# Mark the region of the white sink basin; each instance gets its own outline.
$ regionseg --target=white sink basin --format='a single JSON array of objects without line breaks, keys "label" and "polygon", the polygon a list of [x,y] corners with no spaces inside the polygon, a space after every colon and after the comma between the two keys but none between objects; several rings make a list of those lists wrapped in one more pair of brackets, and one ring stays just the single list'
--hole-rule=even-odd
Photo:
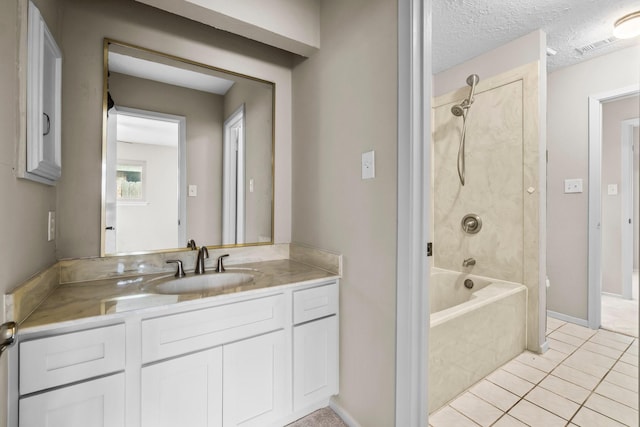
[{"label": "white sink basin", "polygon": [[148,291],[160,294],[176,294],[197,293],[210,291],[219,288],[236,286],[249,283],[254,280],[252,275],[245,273],[228,272],[224,273],[216,273],[201,275],[197,275],[181,278],[174,279],[149,286]]}]

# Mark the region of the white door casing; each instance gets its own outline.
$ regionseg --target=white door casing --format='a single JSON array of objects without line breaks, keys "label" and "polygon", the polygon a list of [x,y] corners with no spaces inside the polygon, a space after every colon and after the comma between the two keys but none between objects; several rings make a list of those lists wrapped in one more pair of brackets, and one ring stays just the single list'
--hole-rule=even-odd
[{"label": "white door casing", "polygon": [[602,183],[601,171],[602,167],[602,103],[634,95],[640,91],[640,85],[633,85],[589,96],[589,127],[588,131],[589,139],[589,190],[588,241],[588,326],[593,329],[598,329],[601,324],[602,259],[602,233],[601,229],[602,213],[601,187]]},{"label": "white door casing", "polygon": [[639,184],[633,182],[633,168],[634,158],[637,154],[634,151],[634,129],[640,126],[640,119],[636,118],[622,121],[621,126],[621,199],[622,206],[621,227],[621,238],[622,287],[622,296],[627,299],[632,299],[632,281],[634,248],[633,250],[634,210],[634,186]]},{"label": "white door casing", "polygon": [[244,244],[245,218],[245,108],[243,103],[239,108],[226,119],[223,126],[223,189],[222,212],[222,225],[223,244]]}]

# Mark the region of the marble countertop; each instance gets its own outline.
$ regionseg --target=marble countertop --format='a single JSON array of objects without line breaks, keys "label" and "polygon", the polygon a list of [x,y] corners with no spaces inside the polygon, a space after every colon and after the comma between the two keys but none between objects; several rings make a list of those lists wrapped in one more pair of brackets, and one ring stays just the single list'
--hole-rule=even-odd
[{"label": "marble countertop", "polygon": [[[277,260],[233,265],[227,268],[228,272],[252,274],[253,278],[250,282],[239,285],[229,285],[203,291],[171,295],[154,293],[153,289],[157,284],[176,279],[173,274],[166,273],[99,280],[87,282],[64,284],[60,285],[30,314],[20,326],[23,329],[39,327],[45,325],[91,318],[106,318],[111,315],[152,308],[224,295],[262,290],[279,286],[335,279],[340,278],[336,274],[291,260]],[[205,275],[220,274],[210,270]],[[193,272],[188,270],[187,277],[193,277]]]}]

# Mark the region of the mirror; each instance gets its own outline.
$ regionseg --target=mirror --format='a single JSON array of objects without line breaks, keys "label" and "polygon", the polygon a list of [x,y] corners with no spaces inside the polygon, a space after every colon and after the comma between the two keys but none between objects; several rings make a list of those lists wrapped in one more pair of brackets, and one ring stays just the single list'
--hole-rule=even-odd
[{"label": "mirror", "polygon": [[274,83],[105,38],[104,46],[105,68],[103,155],[102,234],[101,255],[115,255],[186,248],[191,239],[205,246],[240,246],[273,243]]}]

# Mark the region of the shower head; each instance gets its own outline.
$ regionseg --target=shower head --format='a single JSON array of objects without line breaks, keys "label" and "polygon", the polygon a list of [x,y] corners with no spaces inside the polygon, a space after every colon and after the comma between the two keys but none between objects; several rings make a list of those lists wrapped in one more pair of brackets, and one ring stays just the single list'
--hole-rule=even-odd
[{"label": "shower head", "polygon": [[474,97],[475,91],[476,86],[479,81],[479,76],[476,74],[472,74],[467,77],[466,82],[471,87],[470,92],[468,98],[464,99],[460,104],[457,104],[451,107],[451,111],[453,115],[458,117],[461,116],[466,117],[466,112],[474,101]]},{"label": "shower head", "polygon": [[462,104],[456,104],[451,107],[451,111],[454,116],[458,117],[463,115],[464,113],[464,108]]}]

